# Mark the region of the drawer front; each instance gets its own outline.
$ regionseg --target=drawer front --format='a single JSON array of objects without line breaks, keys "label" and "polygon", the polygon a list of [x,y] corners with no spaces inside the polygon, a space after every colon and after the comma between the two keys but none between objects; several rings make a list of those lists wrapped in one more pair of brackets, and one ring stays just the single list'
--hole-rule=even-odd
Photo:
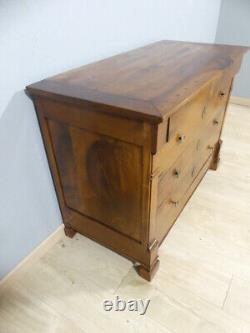
[{"label": "drawer front", "polygon": [[[159,176],[157,203],[159,210],[167,202],[177,205],[180,199],[185,191],[190,185],[197,175],[201,168],[204,163],[211,153],[210,149],[204,146],[203,142],[198,138],[186,151],[185,153],[181,155],[167,171],[163,173]],[[203,152],[199,154],[201,144]]]},{"label": "drawer front", "polygon": [[186,151],[189,146],[193,141],[200,133],[206,124],[207,120],[204,116],[204,110],[206,111],[208,107],[209,96],[210,96],[211,85],[209,85],[192,101],[182,107],[171,116],[169,120],[168,131],[168,140],[154,156],[153,167],[153,172],[161,172],[164,170],[168,169],[175,160]]},{"label": "drawer front", "polygon": [[197,139],[193,141],[187,149],[173,164],[167,171],[163,172],[159,175],[158,190],[157,202],[159,209],[166,201],[178,204],[177,203],[182,196],[185,191],[190,185],[197,175],[207,158],[211,155],[212,151],[211,147],[207,145],[205,141],[197,138]]},{"label": "drawer front", "polygon": [[[224,116],[224,112],[220,108],[213,117],[208,122],[203,130],[202,135],[198,135],[189,145],[185,151],[180,155],[168,169],[160,173],[158,187],[158,207],[165,201],[168,200],[173,202],[177,202],[184,192],[190,185],[199,172],[204,163],[213,152],[214,146],[218,142],[221,128]],[[174,196],[170,197],[172,192]]]},{"label": "drawer front", "polygon": [[[204,129],[208,125],[220,114],[222,115],[222,120],[220,124],[222,125],[224,113],[228,99],[232,80],[228,76],[224,76],[214,81],[206,87],[191,101],[183,106],[170,117],[168,122],[168,126],[160,126],[158,136],[158,151],[155,156],[153,164],[153,172],[161,172],[170,167],[172,162],[178,158],[187,148],[194,138],[200,135]],[[168,138],[168,141],[163,144],[164,138]],[[160,132],[168,130],[168,134]],[[168,155],[168,159],[164,157]]]},{"label": "drawer front", "polygon": [[190,139],[193,135],[200,127],[204,123],[208,108],[211,97],[216,86],[215,80],[213,80],[204,87],[187,102],[180,107],[171,115],[169,119],[162,124],[159,125],[158,130],[158,151],[166,145],[171,146],[178,150],[182,151],[188,143]]},{"label": "drawer front", "polygon": [[182,107],[170,117],[169,124],[169,146],[172,146],[176,152],[181,153],[185,150],[188,145],[193,139],[195,135],[204,125],[206,121],[205,115],[207,112],[209,104],[209,100],[211,89],[211,84],[204,89],[195,97],[190,102],[186,104]]},{"label": "drawer front", "polygon": [[214,82],[213,83],[211,89],[211,96],[209,106],[210,110],[220,110],[224,111],[226,106],[227,106],[228,99],[231,91],[232,82],[233,78],[227,75],[223,75],[220,79]]},{"label": "drawer front", "polygon": [[162,242],[186,204],[189,199],[196,188],[199,184],[208,169],[211,162],[211,155],[204,164],[199,172],[196,177],[191,184],[185,191],[177,204],[167,201],[160,207],[158,207],[156,215],[156,228],[157,238],[159,242]]}]

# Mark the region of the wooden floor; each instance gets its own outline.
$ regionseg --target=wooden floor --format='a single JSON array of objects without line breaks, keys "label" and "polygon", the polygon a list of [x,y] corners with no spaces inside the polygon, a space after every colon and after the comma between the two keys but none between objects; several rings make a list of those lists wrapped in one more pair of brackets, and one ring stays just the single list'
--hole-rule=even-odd
[{"label": "wooden floor", "polygon": [[[223,134],[224,142],[221,157],[221,165],[217,172],[209,171],[160,249],[160,268],[152,283],[147,283],[136,274],[129,261],[91,241],[77,234],[73,240],[65,238],[56,245],[29,270],[25,273],[0,296],[0,333],[39,333],[122,332],[211,333],[250,332],[250,108],[230,105]],[[146,315],[142,316],[134,312],[104,312],[102,302],[106,299],[113,300],[117,294],[122,299],[151,299]]]}]

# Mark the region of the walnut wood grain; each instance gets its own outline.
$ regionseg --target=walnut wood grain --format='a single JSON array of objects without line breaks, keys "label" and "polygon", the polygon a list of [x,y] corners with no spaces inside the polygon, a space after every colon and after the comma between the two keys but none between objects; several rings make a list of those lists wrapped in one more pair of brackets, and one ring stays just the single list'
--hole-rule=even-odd
[{"label": "walnut wood grain", "polygon": [[158,249],[197,186],[209,168],[217,168],[221,133],[234,75],[239,70],[243,54],[249,49],[245,47],[170,41],[161,41],[99,62],[78,68],[28,86],[27,90],[34,102],[52,175],[65,226],[65,233],[71,238],[77,231],[133,261],[139,275],[148,281],[152,279],[159,266]]},{"label": "walnut wood grain", "polygon": [[102,112],[108,112],[120,115],[121,113],[129,117],[143,119],[158,123],[168,116],[179,104],[188,101],[196,91],[223,70],[232,70],[243,53],[247,51],[248,47],[181,42],[175,41],[162,41],[88,65],[70,71],[39,82],[28,87],[29,91],[34,95],[41,95],[60,100],[73,102],[87,107],[91,101],[97,107],[100,103]]}]

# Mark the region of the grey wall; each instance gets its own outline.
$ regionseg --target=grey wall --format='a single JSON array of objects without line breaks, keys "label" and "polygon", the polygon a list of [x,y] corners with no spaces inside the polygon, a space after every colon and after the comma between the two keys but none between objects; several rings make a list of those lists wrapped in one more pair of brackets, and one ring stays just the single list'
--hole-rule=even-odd
[{"label": "grey wall", "polygon": [[32,1],[0,0],[0,117],[0,172],[0,278],[4,276],[35,247],[58,227],[62,221],[58,207],[32,103],[25,95],[23,90],[26,85],[62,71],[161,39],[173,39],[210,42],[214,42],[219,13],[220,1],[216,0],[104,0],[40,0]]},{"label": "grey wall", "polygon": [[[222,0],[222,2],[220,14],[217,31],[216,40],[217,43],[221,43],[239,45],[250,46],[250,0]],[[246,98],[250,98],[250,51],[245,56],[241,69],[236,78],[234,83],[234,87],[232,95],[241,97]]]}]

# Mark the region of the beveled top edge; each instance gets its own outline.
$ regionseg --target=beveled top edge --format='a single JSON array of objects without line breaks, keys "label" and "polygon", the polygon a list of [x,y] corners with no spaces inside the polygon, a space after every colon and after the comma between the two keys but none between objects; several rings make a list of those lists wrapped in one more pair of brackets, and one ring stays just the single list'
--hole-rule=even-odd
[{"label": "beveled top edge", "polygon": [[84,88],[85,98],[83,98],[83,90],[79,95],[77,87],[73,87],[74,92],[69,93],[67,86],[62,86],[60,83],[60,90],[57,84],[51,81],[43,80],[26,87],[27,94],[33,98],[41,97],[45,97],[53,100],[76,104],[83,107],[88,107],[89,103],[93,104],[93,103],[100,107],[100,112],[111,114],[115,116],[124,117],[142,121],[143,120],[153,123],[161,123],[163,120],[162,114],[158,110],[151,101],[147,101],[125,98],[123,101],[123,96],[104,94],[100,94],[94,90]]},{"label": "beveled top edge", "polygon": [[[123,116],[136,119],[148,121],[154,123],[159,123],[180,105],[187,100],[188,95],[172,101],[167,106],[163,104],[163,106],[153,99],[148,99],[148,100],[110,92],[89,88],[86,86],[80,86],[76,84],[69,84],[64,80],[57,81],[57,78],[63,74],[59,74],[49,78],[30,85],[25,88],[32,97],[42,96],[47,98],[59,100],[84,106],[88,103],[95,103],[102,107],[105,107],[106,112],[108,112],[118,116]],[[103,64],[107,61],[111,61],[113,59],[119,59],[119,57],[129,55],[144,50],[151,49],[162,44],[172,45],[177,44],[188,46],[193,45],[197,45],[227,49],[234,59],[235,58],[242,55],[250,49],[250,47],[230,45],[174,41],[162,40],[136,49],[131,51],[128,51],[94,63],[83,66],[79,68],[64,72],[63,75],[69,75],[80,70],[84,70],[91,66]],[[206,80],[212,80],[221,71],[217,68],[216,72],[210,72]],[[202,82],[195,89],[194,94],[205,85],[206,81]],[[169,102],[166,99],[164,103]],[[230,64],[226,66],[232,66]]]}]

